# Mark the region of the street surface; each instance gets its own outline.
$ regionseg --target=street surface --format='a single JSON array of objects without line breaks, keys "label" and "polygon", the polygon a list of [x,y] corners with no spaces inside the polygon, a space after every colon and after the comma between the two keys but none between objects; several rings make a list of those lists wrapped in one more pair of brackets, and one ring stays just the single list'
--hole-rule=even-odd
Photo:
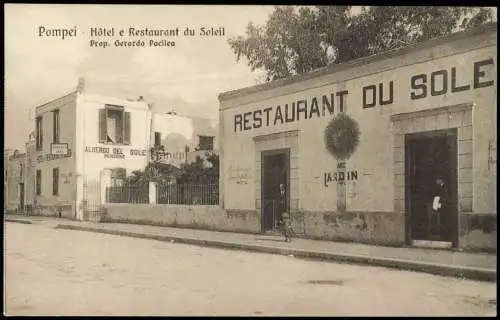
[{"label": "street surface", "polygon": [[5,271],[4,309],[7,315],[165,315],[189,316],[265,315],[368,316],[491,316],[496,314],[496,284],[435,276],[426,274],[380,268],[301,260],[294,257],[206,248],[180,244],[68,230],[52,229],[47,226],[5,223],[4,239]]}]

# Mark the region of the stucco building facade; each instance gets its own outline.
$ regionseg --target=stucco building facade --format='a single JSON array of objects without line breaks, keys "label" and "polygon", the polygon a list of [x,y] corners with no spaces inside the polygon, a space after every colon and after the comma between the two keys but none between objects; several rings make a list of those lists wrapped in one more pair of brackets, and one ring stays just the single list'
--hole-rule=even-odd
[{"label": "stucco building facade", "polygon": [[36,175],[35,164],[37,160],[35,157],[36,149],[36,141],[34,132],[29,134],[28,140],[25,144],[25,151],[26,155],[25,160],[25,171],[23,175],[24,185],[24,211],[27,213],[31,213],[35,203],[36,193]]},{"label": "stucco building facade", "polygon": [[[286,209],[291,211],[296,232],[307,237],[395,245],[410,245],[419,240],[438,240],[448,242],[454,247],[496,250],[496,190],[497,23],[465,32],[315,71],[310,73],[226,93],[220,94],[220,148],[221,160],[220,205],[229,212],[251,214],[263,232],[272,229],[276,213],[276,187],[284,183],[286,191]],[[327,152],[324,141],[324,131],[330,120],[340,112],[346,113],[359,124],[360,142],[355,152],[345,163],[345,168],[339,169],[337,160]],[[426,233],[427,223],[426,203],[428,194],[423,191],[432,189],[437,176],[445,178],[449,192],[450,210],[442,222],[443,228],[435,238]]]},{"label": "stucco building facade", "polygon": [[[75,91],[36,107],[35,132],[26,145],[27,154],[22,160],[26,174],[19,181],[24,182],[26,193],[24,204],[33,204],[34,213],[44,215],[57,215],[80,220],[86,220],[99,213],[106,200],[106,188],[110,186],[121,186],[132,172],[143,170],[151,159],[150,148],[157,144],[165,145],[165,162],[180,167],[181,164],[192,160],[195,148],[200,145],[200,136],[212,137],[212,150],[217,127],[208,126],[212,131],[203,126],[198,125],[192,118],[179,116],[174,114],[159,114],[151,112],[151,105],[141,97],[135,100],[101,96],[86,92],[84,79],[80,79],[80,83]],[[19,192],[11,195],[13,204],[19,202]],[[14,177],[8,185],[15,189]],[[59,155],[52,152],[54,147],[59,148]]]},{"label": "stucco building facade", "polygon": [[25,189],[24,182],[26,159],[26,154],[16,150],[10,154],[5,152],[4,157],[5,164],[4,171],[5,178],[4,185],[4,210],[7,212],[18,212],[23,210],[25,199]]},{"label": "stucco building facade", "polygon": [[[87,219],[91,212],[98,211],[105,198],[105,186],[119,183],[134,170],[142,170],[148,162],[149,136],[151,125],[151,112],[147,103],[141,100],[135,101],[99,96],[84,92],[83,82],[76,91],[47,103],[36,108],[36,149],[34,155],[36,159],[34,166],[36,186],[35,196],[38,213],[44,215],[60,215],[81,220]],[[67,153],[55,155],[51,152],[51,144],[67,145]]]}]

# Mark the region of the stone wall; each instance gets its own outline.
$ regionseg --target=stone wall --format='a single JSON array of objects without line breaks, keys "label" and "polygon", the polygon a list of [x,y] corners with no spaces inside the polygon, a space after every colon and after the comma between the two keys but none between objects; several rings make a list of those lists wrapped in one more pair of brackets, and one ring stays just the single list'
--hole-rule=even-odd
[{"label": "stone wall", "polygon": [[[250,233],[261,233],[260,211],[234,210],[224,210],[216,206],[155,205],[147,204],[106,204],[100,222],[116,222],[200,229]],[[345,213],[301,211],[292,213],[294,227],[297,237],[314,239],[364,243],[394,246],[404,246],[404,215],[388,212],[349,212]]]},{"label": "stone wall", "polygon": [[260,217],[258,212],[238,210],[223,210],[216,206],[207,206],[201,205],[197,206],[175,205],[130,204],[106,204],[101,219],[102,222],[118,222],[153,225],[190,228],[223,231],[241,232],[256,233],[260,232]]},{"label": "stone wall", "polygon": [[463,213],[458,216],[460,216],[460,231],[459,246],[463,249],[469,251],[473,251],[496,252],[497,248],[497,214],[480,214],[470,213],[472,214]]},{"label": "stone wall", "polygon": [[362,243],[393,246],[403,246],[405,242],[404,233],[404,215],[391,212],[346,212],[342,213],[332,212],[315,212],[309,211],[292,213],[294,224],[294,230],[298,237],[302,237],[315,239]]},{"label": "stone wall", "polygon": [[[348,212],[342,213],[317,211],[298,211],[292,213],[294,231],[299,238],[361,243],[401,247],[405,245],[405,221],[404,214],[391,212]],[[176,227],[222,231],[249,233],[260,233],[260,212],[245,210],[224,210],[216,206],[157,205],[145,204],[106,204],[100,217],[100,222],[114,222]],[[460,248],[469,251],[481,251],[492,252],[496,251],[496,216],[492,215],[461,215],[461,229],[459,242]]]},{"label": "stone wall", "polygon": [[62,205],[37,205],[33,207],[33,213],[31,214],[38,216],[59,217],[63,218],[74,219],[74,213],[73,206],[70,204],[66,204]]}]

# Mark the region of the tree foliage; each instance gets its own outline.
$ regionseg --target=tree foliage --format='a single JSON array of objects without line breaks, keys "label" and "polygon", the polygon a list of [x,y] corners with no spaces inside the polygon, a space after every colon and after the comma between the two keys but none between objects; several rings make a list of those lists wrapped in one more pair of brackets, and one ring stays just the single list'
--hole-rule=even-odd
[{"label": "tree foliage", "polygon": [[139,170],[133,171],[131,176],[127,177],[127,184],[140,187],[141,186],[147,186],[151,180],[151,182],[156,182],[160,184],[168,184],[175,181],[181,174],[181,170],[171,165],[162,163],[161,161],[162,153],[164,153],[164,146],[156,146],[150,149],[150,157],[151,161],[147,165],[143,171]]},{"label": "tree foliage", "polygon": [[[126,183],[133,186],[140,187],[146,187],[150,181],[163,185],[178,183],[182,184],[187,183],[217,183],[219,175],[219,156],[214,153],[207,153],[206,156],[206,163],[201,157],[197,156],[194,162],[181,164],[180,168],[167,164],[161,162],[161,155],[164,150],[164,146],[160,146],[151,148],[150,153],[151,160],[144,170],[136,170],[128,177]],[[209,165],[207,167],[207,161]]]},{"label": "tree foliage", "polygon": [[210,165],[206,165],[204,160],[201,157],[197,156],[194,162],[181,165],[181,173],[177,180],[180,183],[213,183],[218,181],[219,173],[219,156],[214,153],[206,153],[206,160]]},{"label": "tree foliage", "polygon": [[324,67],[333,63],[340,63],[418,42],[447,35],[453,32],[469,29],[491,21],[494,14],[490,8],[423,6],[380,7],[378,6],[362,7],[360,14],[352,14],[352,6],[281,7],[277,6],[265,25],[255,25],[251,21],[247,27],[245,36],[239,36],[229,39],[229,44],[238,61],[245,57],[252,71],[262,69],[266,74],[266,81],[274,80]]}]

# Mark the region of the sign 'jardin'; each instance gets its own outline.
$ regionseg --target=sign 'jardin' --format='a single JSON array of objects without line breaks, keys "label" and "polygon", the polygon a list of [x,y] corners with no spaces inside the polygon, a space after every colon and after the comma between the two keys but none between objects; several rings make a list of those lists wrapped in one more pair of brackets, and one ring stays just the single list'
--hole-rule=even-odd
[{"label": "sign 'jardin'", "polygon": [[[337,209],[340,213],[345,211],[347,202],[346,197],[346,190],[345,181],[346,175],[345,164],[345,160],[350,158],[359,144],[360,136],[359,126],[357,122],[348,115],[342,112],[338,114],[330,121],[325,129],[325,133],[324,137],[325,145],[329,153],[335,157],[338,161],[337,168],[341,170],[332,177],[331,173],[325,174],[325,186],[327,186],[329,181],[334,181],[338,182],[337,197]],[[347,174],[347,179],[357,179],[357,171],[352,172],[356,174]]]},{"label": "sign 'jardin'", "polygon": [[324,172],[324,184],[326,188],[331,183],[333,182],[344,185],[345,181],[357,180],[358,176],[358,171],[352,171],[346,172],[345,164],[345,160],[349,158],[354,152],[359,144],[360,136],[359,126],[357,122],[345,113],[340,113],[330,121],[325,130],[324,139],[325,145],[330,154],[334,156],[338,160],[337,171],[335,172]]}]

